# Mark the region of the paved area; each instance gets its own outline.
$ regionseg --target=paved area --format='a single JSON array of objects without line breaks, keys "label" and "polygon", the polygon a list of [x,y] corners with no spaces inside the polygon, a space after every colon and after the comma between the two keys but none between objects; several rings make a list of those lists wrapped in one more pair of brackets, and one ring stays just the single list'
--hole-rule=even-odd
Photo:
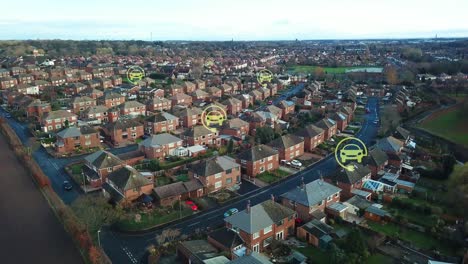
[{"label": "paved area", "polygon": [[0,225],[2,229],[0,236],[0,259],[2,264],[25,263],[46,263],[50,264],[59,263],[65,263],[70,264],[79,263],[83,263],[81,256],[75,247],[71,239],[53,213],[45,199],[32,181],[30,177],[9,148],[4,137],[0,134],[0,167],[2,170],[0,177],[0,184],[2,187],[0,194]]}]

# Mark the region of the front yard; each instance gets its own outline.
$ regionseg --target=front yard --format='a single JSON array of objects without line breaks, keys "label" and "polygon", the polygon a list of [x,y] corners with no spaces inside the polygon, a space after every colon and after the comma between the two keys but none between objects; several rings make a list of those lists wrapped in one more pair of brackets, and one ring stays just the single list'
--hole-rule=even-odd
[{"label": "front yard", "polygon": [[290,173],[280,169],[276,169],[278,170],[268,171],[264,172],[258,175],[257,176],[258,179],[266,183],[272,183],[280,180],[290,175]]}]

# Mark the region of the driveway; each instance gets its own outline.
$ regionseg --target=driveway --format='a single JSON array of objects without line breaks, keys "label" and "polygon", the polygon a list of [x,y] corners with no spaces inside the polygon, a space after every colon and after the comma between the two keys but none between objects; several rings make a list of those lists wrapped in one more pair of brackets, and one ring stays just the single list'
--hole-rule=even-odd
[{"label": "driveway", "polygon": [[83,263],[81,256],[74,244],[71,238],[65,231],[60,223],[50,208],[47,202],[28,174],[14,155],[7,144],[5,138],[0,135],[0,166],[2,169],[2,173],[0,177],[0,185],[3,187],[0,193],[0,225],[2,229],[0,237],[0,243],[1,247],[0,254],[1,263],[9,264],[18,263],[62,263],[73,264]]}]

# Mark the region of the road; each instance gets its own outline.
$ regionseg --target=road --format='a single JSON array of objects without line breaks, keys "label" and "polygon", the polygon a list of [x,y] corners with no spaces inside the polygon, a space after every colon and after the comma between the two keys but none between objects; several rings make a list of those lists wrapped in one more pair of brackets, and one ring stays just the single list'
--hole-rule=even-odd
[{"label": "road", "polygon": [[[70,204],[78,197],[82,194],[79,187],[70,177],[63,168],[70,163],[82,160],[86,155],[64,158],[57,158],[50,156],[42,146],[33,152],[33,156],[36,161],[43,171],[50,179],[53,189],[66,204]],[[25,146],[30,146],[30,139],[32,136],[28,129],[27,124],[19,122],[12,118],[7,119],[10,126],[11,126]],[[136,145],[132,145],[127,147],[109,150],[116,155],[130,151],[136,150]],[[62,186],[62,185],[65,180],[71,182],[75,187],[70,191],[65,191]],[[5,115],[6,113],[3,108],[0,108],[0,114]]]},{"label": "road", "polygon": [[33,182],[31,177],[16,158],[10,149],[4,137],[0,135],[0,166],[2,169],[2,173],[0,177],[0,184],[2,187],[0,194],[0,211],[2,215],[0,218],[0,225],[2,229],[0,237],[0,246],[1,244],[0,257],[1,263],[9,264],[18,263],[66,263],[70,264],[83,263],[82,257],[70,237],[63,228],[61,224],[50,208],[47,202],[40,191]]},{"label": "road", "polygon": [[[243,195],[241,199],[224,206],[212,209],[189,218],[180,222],[167,225],[163,228],[171,228],[180,229],[183,234],[188,234],[192,233],[197,229],[204,230],[209,227],[213,228],[224,225],[223,214],[227,209],[235,207],[241,210],[244,209],[249,201],[254,205],[269,199],[273,195],[276,197],[299,185],[302,177],[306,183],[318,179],[321,175],[326,176],[337,170],[337,164],[332,154],[324,159],[288,178],[268,186],[254,190]],[[102,233],[101,239],[104,250],[115,264],[126,263],[144,263],[145,250],[148,245],[155,243],[155,236],[161,232],[162,228],[158,230],[136,235],[121,234],[109,229],[104,229]],[[377,134],[378,127],[372,121],[379,116],[379,106],[377,98],[369,98],[367,105],[371,112],[366,115],[362,128],[356,136],[360,138],[367,146],[374,140]]]}]

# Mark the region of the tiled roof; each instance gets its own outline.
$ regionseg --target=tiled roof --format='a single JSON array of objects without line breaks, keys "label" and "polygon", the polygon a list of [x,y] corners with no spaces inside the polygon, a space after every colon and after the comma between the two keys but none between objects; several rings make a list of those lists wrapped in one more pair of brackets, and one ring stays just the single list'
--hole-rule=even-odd
[{"label": "tiled roof", "polygon": [[254,146],[250,149],[242,152],[238,155],[238,158],[242,160],[255,161],[259,160],[278,154],[278,151],[275,150],[269,146],[265,145],[261,144],[263,145],[258,145]]},{"label": "tiled roof", "polygon": [[361,180],[362,180],[363,177],[367,175],[371,172],[369,168],[362,165],[358,163],[352,163],[352,165],[356,168],[352,171],[348,170],[340,167],[331,177],[333,181],[338,182],[346,183],[349,184],[353,184]]},{"label": "tiled roof", "polygon": [[306,138],[312,138],[323,133],[324,133],[324,131],[323,129],[312,124],[310,124],[305,127],[297,132],[296,135]]},{"label": "tiled roof", "polygon": [[276,139],[267,144],[269,146],[275,149],[285,149],[296,145],[302,143],[300,142],[304,142],[304,138],[297,136],[289,134],[287,134]]},{"label": "tiled roof", "polygon": [[281,195],[281,197],[287,198],[289,200],[301,204],[305,206],[311,206],[316,205],[323,200],[327,199],[327,197],[331,196],[341,191],[341,189],[320,179],[314,181],[304,185],[300,186]]},{"label": "tiled roof", "polygon": [[152,136],[145,139],[145,140],[140,143],[140,145],[147,147],[157,147],[168,144],[178,142],[183,140],[173,135],[166,133],[161,133],[163,134],[150,135]]},{"label": "tiled roof", "polygon": [[94,166],[99,169],[104,168],[113,167],[124,163],[123,161],[116,156],[111,153],[107,151],[100,150],[96,152],[89,155],[85,157],[85,160],[90,163]]}]

